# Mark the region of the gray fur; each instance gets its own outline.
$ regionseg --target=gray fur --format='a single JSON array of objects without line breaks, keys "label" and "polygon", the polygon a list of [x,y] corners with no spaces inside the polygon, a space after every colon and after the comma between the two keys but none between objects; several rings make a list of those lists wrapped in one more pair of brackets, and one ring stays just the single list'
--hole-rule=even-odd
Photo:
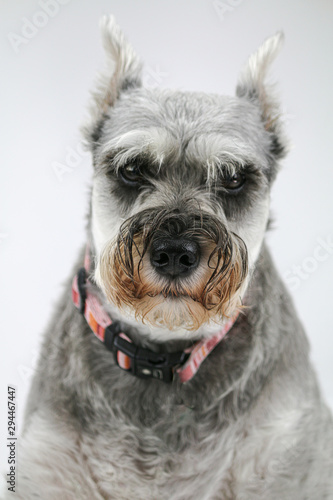
[{"label": "gray fur", "polygon": [[[308,343],[289,296],[274,267],[264,241],[268,217],[269,188],[278,170],[278,160],[283,156],[285,143],[280,126],[272,114],[276,109],[271,94],[267,102],[262,87],[270,54],[277,51],[278,39],[262,47],[244,70],[235,98],[139,88],[139,61],[121,36],[125,48],[117,68],[124,73],[116,80],[111,80],[115,95],[109,89],[104,100],[108,72],[104,75],[94,102],[98,108],[84,130],[93,155],[95,171],[88,237],[95,259],[91,277],[93,291],[134,341],[157,351],[182,349],[217,328],[204,324],[194,333],[181,328],[175,332],[142,324],[107,301],[99,286],[98,269],[103,243],[117,236],[121,223],[147,209],[156,210],[178,206],[185,214],[195,207],[205,214],[213,214],[229,232],[240,236],[247,246],[249,275],[242,291],[243,311],[230,332],[208,357],[190,382],[182,385],[177,378],[169,385],[153,380],[144,380],[133,377],[116,366],[110,353],[93,334],[71,301],[71,278],[82,265],[84,251],[80,255],[45,335],[37,372],[31,389],[23,432],[20,439],[17,499],[204,500],[325,500],[333,499],[333,428],[331,416],[321,397],[310,361]],[[152,183],[137,196],[120,196],[117,173],[127,151],[128,155],[142,154],[155,171]],[[250,165],[256,178],[236,201],[225,201],[217,186],[220,179]],[[151,140],[124,146],[134,129],[150,135]],[[120,36],[112,21],[103,21],[111,23],[108,44]]]}]

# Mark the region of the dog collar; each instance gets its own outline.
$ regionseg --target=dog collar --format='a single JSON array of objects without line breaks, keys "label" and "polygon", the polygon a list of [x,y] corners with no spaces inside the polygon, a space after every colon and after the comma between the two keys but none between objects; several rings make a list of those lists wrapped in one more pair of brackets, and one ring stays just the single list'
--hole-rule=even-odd
[{"label": "dog collar", "polygon": [[90,293],[86,285],[90,283],[86,275],[89,268],[89,254],[86,252],[85,267],[81,268],[75,276],[72,285],[72,298],[74,304],[84,316],[88,324],[95,335],[114,355],[115,362],[122,369],[140,378],[153,378],[171,383],[176,373],[182,383],[187,382],[193,378],[202,363],[216,346],[232,328],[238,316],[238,312],[226,322],[222,329],[212,337],[199,341],[187,350],[170,353],[158,353],[135,345],[127,335],[121,331],[119,322],[111,319],[96,296]]}]

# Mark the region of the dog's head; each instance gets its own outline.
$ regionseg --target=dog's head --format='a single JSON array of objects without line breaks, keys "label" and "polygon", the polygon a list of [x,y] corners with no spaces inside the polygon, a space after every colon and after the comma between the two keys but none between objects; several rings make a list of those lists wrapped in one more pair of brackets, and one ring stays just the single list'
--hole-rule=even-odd
[{"label": "dog's head", "polygon": [[250,59],[242,74],[234,97],[146,88],[141,87],[141,63],[111,17],[102,20],[102,33],[107,56],[107,69],[100,78],[94,97],[90,121],[83,130],[92,152],[95,170],[92,195],[91,230],[96,260],[95,279],[111,304],[138,321],[167,330],[197,331],[214,320],[220,324],[239,308],[262,244],[269,217],[269,191],[277,171],[278,161],[284,154],[285,149],[280,129],[278,110],[270,89],[265,82],[267,68],[279,49],[282,37],[280,33],[266,41]]}]

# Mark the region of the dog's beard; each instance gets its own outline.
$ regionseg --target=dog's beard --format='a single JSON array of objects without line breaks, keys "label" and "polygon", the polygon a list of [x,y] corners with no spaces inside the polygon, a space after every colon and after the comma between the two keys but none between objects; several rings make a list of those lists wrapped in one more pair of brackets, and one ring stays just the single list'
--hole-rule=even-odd
[{"label": "dog's beard", "polygon": [[[179,328],[193,331],[209,321],[220,321],[225,317],[229,317],[241,304],[239,291],[247,275],[247,251],[243,240],[234,234],[230,234],[217,218],[212,215],[199,212],[190,216],[181,215],[178,210],[171,211],[154,209],[146,210],[130,218],[121,226],[118,238],[108,243],[101,254],[95,274],[96,280],[109,301],[121,309],[131,308],[134,312],[136,319],[148,324],[173,330]],[[170,280],[158,275],[151,265],[147,254],[153,238],[176,236],[195,238],[202,250],[200,265],[189,277]]]}]

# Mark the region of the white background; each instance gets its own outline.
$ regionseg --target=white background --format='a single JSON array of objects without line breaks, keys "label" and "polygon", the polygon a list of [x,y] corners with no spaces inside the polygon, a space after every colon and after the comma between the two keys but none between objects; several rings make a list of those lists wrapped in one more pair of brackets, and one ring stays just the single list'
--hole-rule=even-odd
[{"label": "white background", "polygon": [[[269,36],[282,28],[286,36],[285,46],[274,66],[272,76],[278,83],[289,136],[293,146],[272,192],[272,206],[276,229],[267,236],[279,271],[288,278],[298,311],[310,338],[313,359],[327,402],[333,407],[332,273],[333,269],[332,185],[333,47],[333,5],[331,0],[226,0],[220,2],[221,11],[219,16],[212,0],[96,0],[92,1],[64,0],[53,17],[40,15],[42,0],[7,1],[1,0],[1,211],[0,234],[1,274],[1,321],[0,470],[7,470],[5,438],[6,432],[6,392],[8,384],[17,386],[19,426],[22,420],[25,401],[43,331],[79,249],[85,241],[85,215],[87,211],[89,186],[92,170],[89,156],[80,152],[70,164],[69,152],[80,145],[79,126],[85,115],[88,96],[98,70],[104,62],[98,29],[99,17],[105,13],[112,13],[146,64],[145,80],[148,85],[233,94],[239,71],[249,55]],[[25,19],[42,24],[30,38],[14,47],[8,37],[10,33],[21,36]],[[54,170],[55,161],[69,168],[60,181]],[[326,252],[319,239],[332,241]]]}]

